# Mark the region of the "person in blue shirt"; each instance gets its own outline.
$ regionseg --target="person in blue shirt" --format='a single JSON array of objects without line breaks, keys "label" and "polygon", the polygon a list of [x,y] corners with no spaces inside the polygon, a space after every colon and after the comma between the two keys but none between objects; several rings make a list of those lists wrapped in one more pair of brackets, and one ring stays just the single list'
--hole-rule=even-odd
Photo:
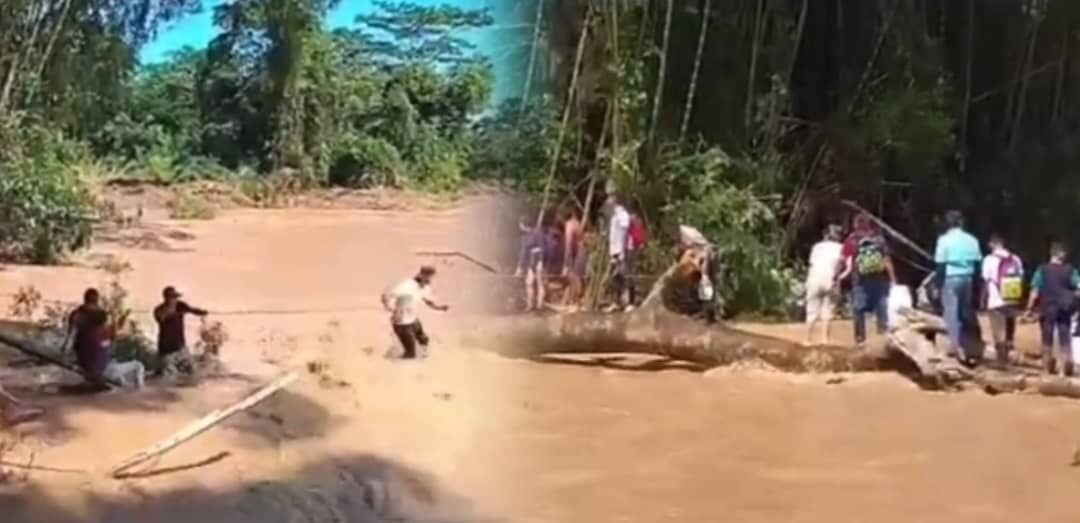
[{"label": "person in blue shirt", "polygon": [[937,239],[935,250],[936,275],[940,285],[942,306],[950,343],[949,354],[964,363],[973,364],[978,355],[968,354],[963,348],[961,340],[965,327],[974,328],[977,324],[974,306],[974,281],[981,267],[982,253],[978,240],[964,229],[963,215],[958,210],[952,210],[945,213],[946,232]]},{"label": "person in blue shirt", "polygon": [[[1063,244],[1054,241],[1050,249],[1050,260],[1039,267],[1033,275],[1027,309],[1029,317],[1033,316],[1037,305],[1041,334],[1043,366],[1048,375],[1055,372],[1055,363],[1061,363],[1060,370],[1062,374],[1072,374],[1071,341],[1070,325],[1074,311],[1075,296],[1080,286],[1080,274],[1074,266],[1066,261],[1066,250]],[[1055,333],[1058,341],[1059,353],[1055,359],[1053,352]]]}]

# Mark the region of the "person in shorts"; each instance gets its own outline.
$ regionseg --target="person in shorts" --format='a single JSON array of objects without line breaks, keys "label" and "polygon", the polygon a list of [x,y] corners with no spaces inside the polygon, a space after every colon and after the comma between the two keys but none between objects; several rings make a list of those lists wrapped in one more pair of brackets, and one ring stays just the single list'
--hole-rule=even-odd
[{"label": "person in shorts", "polygon": [[420,357],[419,348],[426,355],[429,339],[418,317],[418,306],[420,301],[434,310],[446,312],[450,306],[437,303],[432,296],[431,284],[437,270],[431,266],[423,266],[416,275],[397,284],[382,295],[382,303],[385,309],[390,312],[392,329],[403,348],[403,359],[412,360]]},{"label": "person in shorts", "polygon": [[805,344],[809,346],[814,343],[814,331],[816,326],[820,321],[822,328],[821,344],[828,345],[830,341],[830,325],[833,313],[838,271],[841,266],[843,245],[840,241],[842,229],[838,226],[831,225],[826,228],[823,238],[812,247],[809,257],[809,268],[805,285],[806,289],[805,299],[807,331]]},{"label": "person in shorts", "polygon": [[527,225],[523,220],[519,225],[523,235],[521,248],[515,273],[515,277],[524,277],[526,312],[535,310],[539,311],[543,310],[546,297],[545,269],[546,265],[545,261],[548,257],[550,240],[543,227]]},{"label": "person in shorts", "polygon": [[982,294],[982,300],[988,312],[996,356],[999,364],[1007,364],[1014,347],[1014,338],[1018,313],[1022,306],[1024,286],[1024,269],[1021,259],[1013,253],[1006,249],[1003,238],[997,234],[992,234],[989,241],[990,252],[982,261],[981,275],[984,282]]}]

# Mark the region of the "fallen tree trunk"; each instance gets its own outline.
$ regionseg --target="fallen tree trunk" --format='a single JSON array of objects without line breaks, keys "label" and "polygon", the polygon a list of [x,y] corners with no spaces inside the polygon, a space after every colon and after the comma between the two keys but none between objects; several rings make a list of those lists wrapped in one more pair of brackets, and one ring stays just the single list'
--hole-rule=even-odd
[{"label": "fallen tree trunk", "polygon": [[758,360],[780,370],[795,372],[832,372],[886,370],[902,370],[908,363],[879,350],[867,350],[835,346],[807,347],[789,341],[748,332],[722,325],[710,325],[654,307],[621,314],[579,313],[541,317],[533,316],[510,317],[486,323],[482,332],[470,337],[469,344],[511,357],[530,358],[545,354],[570,353],[642,353],[659,355],[695,363],[707,367],[723,366],[746,360]]},{"label": "fallen tree trunk", "polygon": [[[47,338],[48,329],[32,324],[0,320],[0,344],[6,345],[29,356],[46,362],[88,379],[87,375],[78,367],[63,360],[61,356],[54,351],[45,348],[40,340]],[[104,379],[108,385],[115,387],[122,387],[122,384],[113,379]]]}]

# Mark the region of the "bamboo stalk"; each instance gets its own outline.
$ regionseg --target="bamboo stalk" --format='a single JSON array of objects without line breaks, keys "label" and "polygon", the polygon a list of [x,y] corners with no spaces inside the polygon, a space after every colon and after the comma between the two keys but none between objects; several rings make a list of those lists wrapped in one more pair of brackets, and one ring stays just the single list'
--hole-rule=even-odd
[{"label": "bamboo stalk", "polygon": [[592,11],[590,5],[587,9],[581,35],[578,42],[573,69],[558,133],[548,175],[545,183],[540,210],[538,214],[536,225],[538,227],[542,226],[544,217],[555,175],[558,170],[561,150],[573,103],[575,97],[583,59],[585,46],[590,29]]},{"label": "bamboo stalk", "polygon": [[669,48],[671,26],[674,8],[674,0],[668,0],[667,4],[662,48],[660,56],[656,87],[654,95],[649,131],[647,137],[650,148],[654,142],[661,107],[663,100],[663,93],[666,74],[667,57]]},{"label": "bamboo stalk", "polygon": [[765,4],[766,0],[757,0],[757,7],[755,11],[753,37],[747,84],[747,92],[744,110],[744,128],[748,135],[749,135],[753,119],[753,112],[755,100],[755,94],[756,74],[761,35],[763,28],[763,22],[765,11]]},{"label": "bamboo stalk", "polygon": [[538,44],[540,37],[543,12],[544,0],[537,0],[537,4],[532,42],[532,46],[526,74],[525,84],[523,90],[519,119],[523,116],[527,108],[527,104],[533,79],[536,61],[539,48]]},{"label": "bamboo stalk", "polygon": [[705,0],[704,11],[698,38],[695,60],[693,66],[679,134],[679,142],[683,141],[688,128],[696,90],[707,31],[711,8],[711,0]]},{"label": "bamboo stalk", "polygon": [[968,5],[968,18],[967,23],[968,27],[966,47],[965,82],[965,89],[961,121],[960,138],[960,147],[966,147],[967,143],[967,137],[971,106],[972,102],[972,62],[974,57],[973,51],[975,12],[975,0],[969,0]]},{"label": "bamboo stalk", "polygon": [[233,415],[249,408],[262,401],[297,379],[299,374],[290,371],[237,402],[224,408],[216,410],[193,422],[168,438],[125,460],[111,470],[111,476],[116,477],[134,466],[161,455],[206,431]]}]

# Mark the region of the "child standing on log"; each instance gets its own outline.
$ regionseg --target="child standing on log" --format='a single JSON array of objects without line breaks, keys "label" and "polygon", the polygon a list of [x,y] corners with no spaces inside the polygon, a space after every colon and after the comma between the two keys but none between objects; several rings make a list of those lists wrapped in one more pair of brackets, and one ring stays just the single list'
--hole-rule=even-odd
[{"label": "child standing on log", "polygon": [[546,300],[545,261],[548,256],[548,247],[550,240],[542,227],[538,226],[534,227],[526,224],[523,219],[519,226],[523,235],[521,248],[515,273],[515,277],[524,276],[525,294],[525,311],[542,311]]},{"label": "child standing on log", "polygon": [[[1066,249],[1062,243],[1055,242],[1051,245],[1049,261],[1040,266],[1033,275],[1027,309],[1029,317],[1034,316],[1037,305],[1041,334],[1043,366],[1046,373],[1054,374],[1057,367],[1064,376],[1072,373],[1071,336],[1070,330],[1076,294],[1080,286],[1080,274],[1074,266],[1066,261]],[[1055,358],[1054,349],[1055,336],[1058,343],[1058,353]]]},{"label": "child standing on log", "polygon": [[432,280],[436,272],[433,266],[423,266],[415,276],[401,282],[382,295],[382,303],[385,309],[391,313],[392,330],[402,345],[403,349],[403,359],[413,360],[418,358],[418,347],[426,354],[429,339],[417,315],[418,302],[422,302],[432,309],[445,312],[449,310],[449,306],[435,302],[430,289]]}]

